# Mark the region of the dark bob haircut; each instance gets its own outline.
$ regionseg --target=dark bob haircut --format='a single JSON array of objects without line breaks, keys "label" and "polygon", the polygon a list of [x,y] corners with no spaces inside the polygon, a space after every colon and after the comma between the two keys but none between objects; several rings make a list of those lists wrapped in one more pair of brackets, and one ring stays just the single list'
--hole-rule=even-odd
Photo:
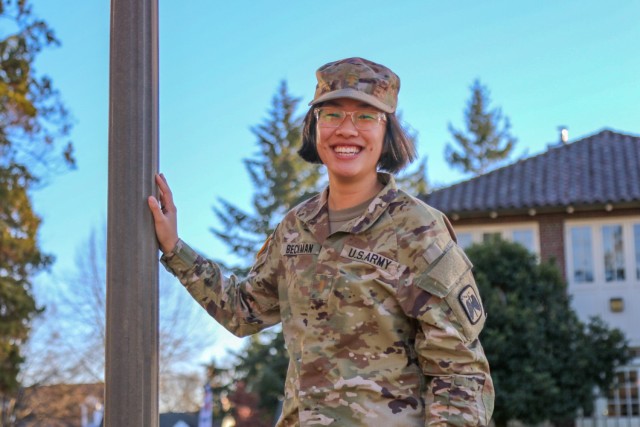
[{"label": "dark bob haircut", "polygon": [[[402,127],[394,113],[386,113],[386,128],[381,155],[378,164],[378,169],[392,173],[398,172],[404,168],[417,157],[415,146]],[[313,110],[319,106],[317,105],[311,107],[304,118],[303,127],[302,145],[298,152],[301,158],[308,162],[313,163],[321,164],[322,162],[318,154],[316,146],[316,118]]]}]

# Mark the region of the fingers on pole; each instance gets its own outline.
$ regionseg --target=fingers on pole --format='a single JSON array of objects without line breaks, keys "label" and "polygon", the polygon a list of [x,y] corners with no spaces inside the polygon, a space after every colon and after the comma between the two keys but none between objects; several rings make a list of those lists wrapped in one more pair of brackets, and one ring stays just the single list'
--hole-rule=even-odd
[{"label": "fingers on pole", "polygon": [[156,215],[162,215],[160,202],[153,196],[149,196],[147,200],[148,202],[149,207],[154,217],[154,218],[158,216]]},{"label": "fingers on pole", "polygon": [[158,186],[159,190],[159,196],[161,204],[163,210],[176,210],[173,202],[172,193],[169,186],[167,181],[163,174],[156,174],[156,182]]}]

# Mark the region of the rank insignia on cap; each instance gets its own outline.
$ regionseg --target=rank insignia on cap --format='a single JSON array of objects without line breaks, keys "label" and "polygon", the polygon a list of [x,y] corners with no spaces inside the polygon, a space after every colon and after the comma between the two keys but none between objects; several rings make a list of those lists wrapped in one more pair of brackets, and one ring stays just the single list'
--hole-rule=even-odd
[{"label": "rank insignia on cap", "polygon": [[475,324],[482,318],[483,312],[483,308],[478,295],[475,290],[471,285],[467,285],[459,292],[458,299],[464,310],[471,324]]}]

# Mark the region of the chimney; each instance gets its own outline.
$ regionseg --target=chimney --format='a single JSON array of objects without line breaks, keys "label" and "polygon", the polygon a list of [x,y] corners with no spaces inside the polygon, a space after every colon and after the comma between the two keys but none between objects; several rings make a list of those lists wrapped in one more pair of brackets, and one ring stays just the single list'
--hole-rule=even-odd
[{"label": "chimney", "polygon": [[564,145],[568,143],[568,128],[565,126],[558,126],[558,128],[560,139],[560,145]]}]

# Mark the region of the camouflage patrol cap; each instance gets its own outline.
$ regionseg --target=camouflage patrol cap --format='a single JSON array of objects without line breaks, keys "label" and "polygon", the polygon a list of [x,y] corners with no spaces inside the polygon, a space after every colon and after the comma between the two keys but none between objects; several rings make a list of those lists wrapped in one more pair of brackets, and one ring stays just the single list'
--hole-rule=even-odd
[{"label": "camouflage patrol cap", "polygon": [[319,68],[316,73],[318,82],[313,100],[308,105],[315,105],[322,102],[340,98],[348,98],[362,101],[388,113],[392,113],[396,111],[398,93],[400,88],[400,79],[396,74],[386,67],[362,58],[355,57],[340,60],[326,64]]}]

